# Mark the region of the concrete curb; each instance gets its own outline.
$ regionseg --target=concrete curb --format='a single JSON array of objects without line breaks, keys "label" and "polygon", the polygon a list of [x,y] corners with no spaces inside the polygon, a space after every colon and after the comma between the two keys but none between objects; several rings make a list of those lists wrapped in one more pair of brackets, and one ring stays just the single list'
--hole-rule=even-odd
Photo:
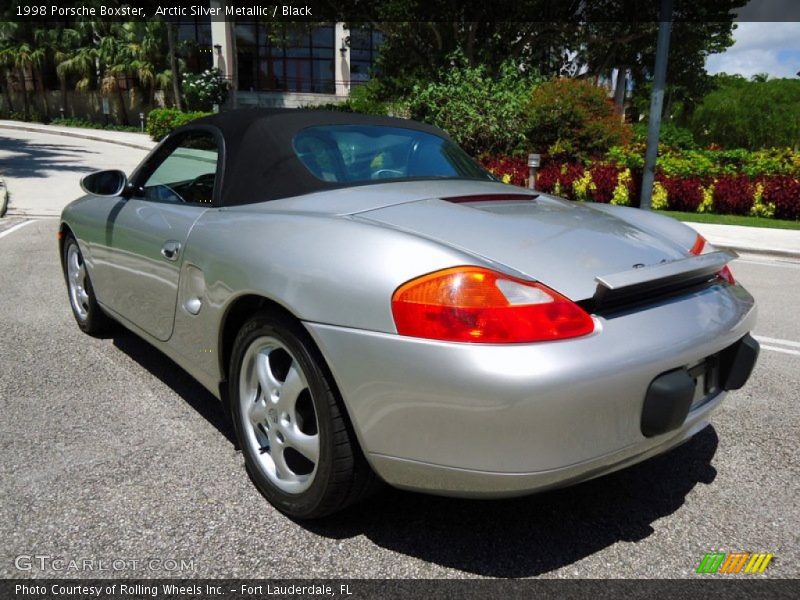
[{"label": "concrete curb", "polygon": [[712,240],[708,240],[715,248],[728,250],[732,250],[740,254],[751,254],[782,258],[787,258],[796,260],[800,260],[800,252],[768,248],[759,248],[744,246],[738,246],[716,243]]},{"label": "concrete curb", "polygon": [[[0,128],[41,133],[64,136],[103,142],[144,150],[152,150],[155,144],[151,145],[139,144],[132,142],[112,139],[94,134],[78,132],[56,130],[44,125],[38,126],[26,124],[22,125],[0,124]],[[91,132],[91,129],[86,130]]]},{"label": "concrete curb", "polygon": [[702,223],[687,221],[683,222],[705,237],[714,247],[729,249],[742,253],[786,258],[800,261],[800,230],[789,230],[769,228],[750,227],[741,225],[733,225]]}]

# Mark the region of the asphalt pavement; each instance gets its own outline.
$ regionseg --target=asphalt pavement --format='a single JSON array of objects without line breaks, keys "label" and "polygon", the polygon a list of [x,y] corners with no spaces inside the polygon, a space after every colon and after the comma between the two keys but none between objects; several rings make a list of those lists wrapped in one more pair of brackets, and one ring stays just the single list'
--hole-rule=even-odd
[{"label": "asphalt pavement", "polygon": [[733,272],[756,295],[761,309],[756,334],[775,340],[763,351],[749,385],[729,396],[711,425],[684,446],[627,470],[567,489],[506,501],[466,501],[388,490],[365,503],[317,523],[296,523],[276,512],[255,490],[244,471],[228,420],[217,401],[183,371],[135,335],[122,331],[104,340],[80,333],[71,316],[56,250],[56,219],[27,221],[3,219],[0,234],[0,334],[2,344],[0,448],[0,577],[89,576],[97,572],[57,572],[50,562],[23,572],[14,567],[17,557],[35,555],[96,562],[128,560],[114,576],[307,577],[691,577],[706,551],[762,551],[776,554],[764,577],[800,577],[800,492],[797,441],[800,437],[800,326],[794,306],[800,283],[800,263],[772,260],[736,261]]}]

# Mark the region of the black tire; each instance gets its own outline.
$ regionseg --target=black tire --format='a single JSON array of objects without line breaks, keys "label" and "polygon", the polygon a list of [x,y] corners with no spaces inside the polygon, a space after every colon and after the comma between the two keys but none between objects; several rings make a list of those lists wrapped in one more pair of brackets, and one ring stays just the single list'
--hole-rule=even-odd
[{"label": "black tire", "polygon": [[[325,362],[305,329],[297,321],[286,315],[261,312],[248,319],[239,332],[233,346],[229,372],[229,395],[232,419],[248,472],[257,487],[272,505],[292,518],[309,519],[324,517],[362,499],[379,487],[379,481],[364,458]],[[277,472],[279,459],[286,467],[290,451],[296,452],[287,433],[292,424],[318,439],[318,456],[314,465],[312,473],[302,473],[298,467],[285,472],[285,480]],[[272,410],[270,402],[278,402],[292,368],[302,375],[304,388],[293,404],[291,399],[286,403],[297,407],[294,414],[284,412],[277,416],[280,411],[292,409],[279,408],[262,421],[247,414],[257,403],[263,410]],[[271,396],[263,391],[261,382],[252,383],[258,360],[263,360],[281,387]],[[290,484],[309,487],[295,492],[282,489]],[[287,373],[281,383],[279,372],[281,368]],[[246,374],[241,371],[247,358]],[[309,402],[313,407],[313,416],[308,407]],[[293,481],[306,477],[304,482]],[[317,425],[312,424],[312,415]]]},{"label": "black tire", "polygon": [[[84,266],[83,257],[79,245],[72,234],[66,234],[63,245],[62,265],[72,313],[80,329],[87,334],[94,336],[101,336],[111,330],[114,323],[102,310],[97,302],[89,275]],[[70,268],[71,252],[73,247],[80,265],[83,269],[80,288],[85,294],[85,299],[81,301],[75,295],[70,279]]]}]

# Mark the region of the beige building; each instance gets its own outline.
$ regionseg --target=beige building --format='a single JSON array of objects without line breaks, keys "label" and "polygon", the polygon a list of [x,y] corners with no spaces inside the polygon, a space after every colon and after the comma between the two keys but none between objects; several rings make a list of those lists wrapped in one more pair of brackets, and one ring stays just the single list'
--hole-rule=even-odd
[{"label": "beige building", "polygon": [[[281,23],[269,25],[255,21],[209,20],[195,24],[193,33],[190,24],[182,24],[182,38],[194,37],[200,49],[210,41],[211,51],[211,64],[221,70],[231,84],[230,102],[235,106],[277,106],[294,107],[338,102],[347,97],[353,87],[368,80],[382,37],[381,33],[371,28],[347,29],[343,23],[312,24],[298,23]],[[211,7],[224,7],[224,0],[210,0]]]}]

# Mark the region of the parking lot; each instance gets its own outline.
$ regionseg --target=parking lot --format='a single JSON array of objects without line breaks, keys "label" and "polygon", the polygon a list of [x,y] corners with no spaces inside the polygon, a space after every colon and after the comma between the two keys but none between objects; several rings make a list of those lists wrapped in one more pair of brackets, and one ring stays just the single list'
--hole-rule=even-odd
[{"label": "parking lot", "polygon": [[[750,383],[728,397],[710,426],[681,448],[626,470],[570,488],[504,502],[455,500],[387,490],[365,503],[319,522],[295,523],[275,511],[256,491],[245,473],[229,421],[217,401],[182,370],[135,335],[122,331],[104,340],[82,335],[71,315],[56,249],[57,219],[0,218],[0,448],[0,576],[5,577],[341,577],[594,577],[691,578],[706,552],[770,552],[776,555],[763,577],[800,577],[800,464],[797,444],[800,437],[800,320],[797,309],[800,263],[749,255],[733,263],[734,274],[757,298],[760,314],[756,332],[764,347]],[[3,166],[18,194],[75,196],[72,187],[79,175],[104,165],[122,165],[144,151],[30,133],[28,141],[5,145],[10,158]],[[77,560],[81,569],[62,568]]]}]

